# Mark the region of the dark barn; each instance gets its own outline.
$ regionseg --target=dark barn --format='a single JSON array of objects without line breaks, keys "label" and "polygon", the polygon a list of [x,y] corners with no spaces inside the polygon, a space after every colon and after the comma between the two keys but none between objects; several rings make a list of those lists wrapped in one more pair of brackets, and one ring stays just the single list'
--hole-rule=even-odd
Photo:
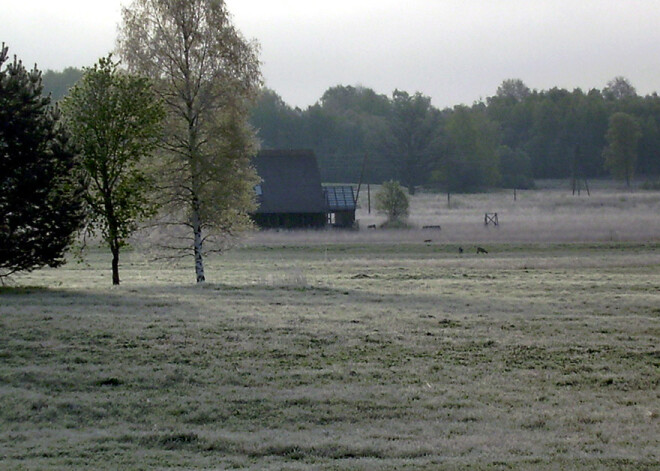
[{"label": "dark barn", "polygon": [[316,158],[312,150],[264,150],[259,153],[253,163],[262,182],[255,187],[259,207],[253,217],[256,224],[262,228],[323,228],[329,224],[335,227],[353,227],[355,220],[355,202],[352,186],[322,186],[320,174]]},{"label": "dark barn", "polygon": [[262,228],[320,228],[325,226],[327,221],[325,200],[321,182],[320,174],[314,152],[306,150],[269,150],[259,152],[254,161],[257,172],[262,181],[255,189],[259,206],[257,211],[253,216],[255,223]]}]

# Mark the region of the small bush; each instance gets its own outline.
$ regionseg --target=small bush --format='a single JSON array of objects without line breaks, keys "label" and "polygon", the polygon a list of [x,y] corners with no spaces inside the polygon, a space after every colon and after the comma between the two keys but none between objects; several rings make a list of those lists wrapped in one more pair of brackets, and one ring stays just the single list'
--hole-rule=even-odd
[{"label": "small bush", "polygon": [[384,226],[389,227],[400,226],[402,222],[406,220],[409,214],[409,200],[405,192],[398,182],[394,181],[384,182],[375,197],[375,208],[378,212],[387,216],[388,221]]}]

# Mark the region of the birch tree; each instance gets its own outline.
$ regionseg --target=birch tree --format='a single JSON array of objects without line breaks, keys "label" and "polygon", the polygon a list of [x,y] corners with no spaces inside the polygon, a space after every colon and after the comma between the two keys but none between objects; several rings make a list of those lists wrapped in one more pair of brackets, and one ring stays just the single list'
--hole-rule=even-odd
[{"label": "birch tree", "polygon": [[118,44],[121,56],[130,70],[151,77],[164,101],[168,114],[161,173],[164,177],[162,194],[175,221],[188,227],[191,233],[197,283],[205,281],[204,260],[205,247],[226,235],[249,225],[249,213],[254,207],[254,186],[258,180],[249,162],[256,151],[256,141],[247,121],[250,103],[257,95],[261,82],[256,44],[246,41],[233,24],[223,0],[134,0],[130,6],[124,9]]}]

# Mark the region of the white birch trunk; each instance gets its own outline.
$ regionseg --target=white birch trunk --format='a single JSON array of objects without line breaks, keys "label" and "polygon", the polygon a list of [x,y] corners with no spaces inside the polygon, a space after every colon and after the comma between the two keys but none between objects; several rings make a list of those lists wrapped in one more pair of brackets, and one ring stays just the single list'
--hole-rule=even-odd
[{"label": "white birch trunk", "polygon": [[192,221],[194,236],[194,251],[195,265],[196,279],[197,283],[201,283],[205,282],[204,266],[203,261],[203,245],[202,230],[199,209],[199,202],[195,196],[193,203],[193,208]]}]

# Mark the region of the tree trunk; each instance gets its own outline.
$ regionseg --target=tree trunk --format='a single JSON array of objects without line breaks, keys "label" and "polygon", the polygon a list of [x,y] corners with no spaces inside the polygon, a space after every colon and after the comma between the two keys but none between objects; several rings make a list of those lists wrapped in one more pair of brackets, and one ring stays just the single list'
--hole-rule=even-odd
[{"label": "tree trunk", "polygon": [[[186,115],[188,123],[188,157],[190,160],[191,184],[191,220],[193,232],[193,240],[194,258],[196,278],[196,283],[204,283],[205,279],[203,255],[202,219],[201,216],[201,203],[199,197],[201,193],[201,185],[200,176],[202,173],[200,167],[201,166],[198,145],[198,140],[197,115],[193,105],[192,93],[190,90],[191,83],[187,80],[186,85],[188,89],[187,94],[187,111]],[[186,51],[186,58],[189,52]]]},{"label": "tree trunk", "polygon": [[409,195],[414,196],[416,191],[415,185],[411,183],[407,184]]},{"label": "tree trunk", "polygon": [[112,285],[120,285],[119,270],[119,244],[115,242],[111,244],[112,262]]},{"label": "tree trunk", "polygon": [[[111,268],[112,266],[112,285],[120,285],[119,270],[119,257],[121,244],[118,235],[118,224],[115,215],[115,208],[109,191],[106,191],[104,195],[104,204],[108,227],[108,236],[106,240],[111,251],[112,257]],[[106,174],[104,174],[104,188],[110,188]]]},{"label": "tree trunk", "polygon": [[193,208],[192,221],[194,236],[194,254],[196,278],[197,283],[201,283],[205,282],[204,266],[203,261],[203,254],[202,249],[203,243],[201,222],[200,213],[199,200],[195,197],[193,197]]}]

